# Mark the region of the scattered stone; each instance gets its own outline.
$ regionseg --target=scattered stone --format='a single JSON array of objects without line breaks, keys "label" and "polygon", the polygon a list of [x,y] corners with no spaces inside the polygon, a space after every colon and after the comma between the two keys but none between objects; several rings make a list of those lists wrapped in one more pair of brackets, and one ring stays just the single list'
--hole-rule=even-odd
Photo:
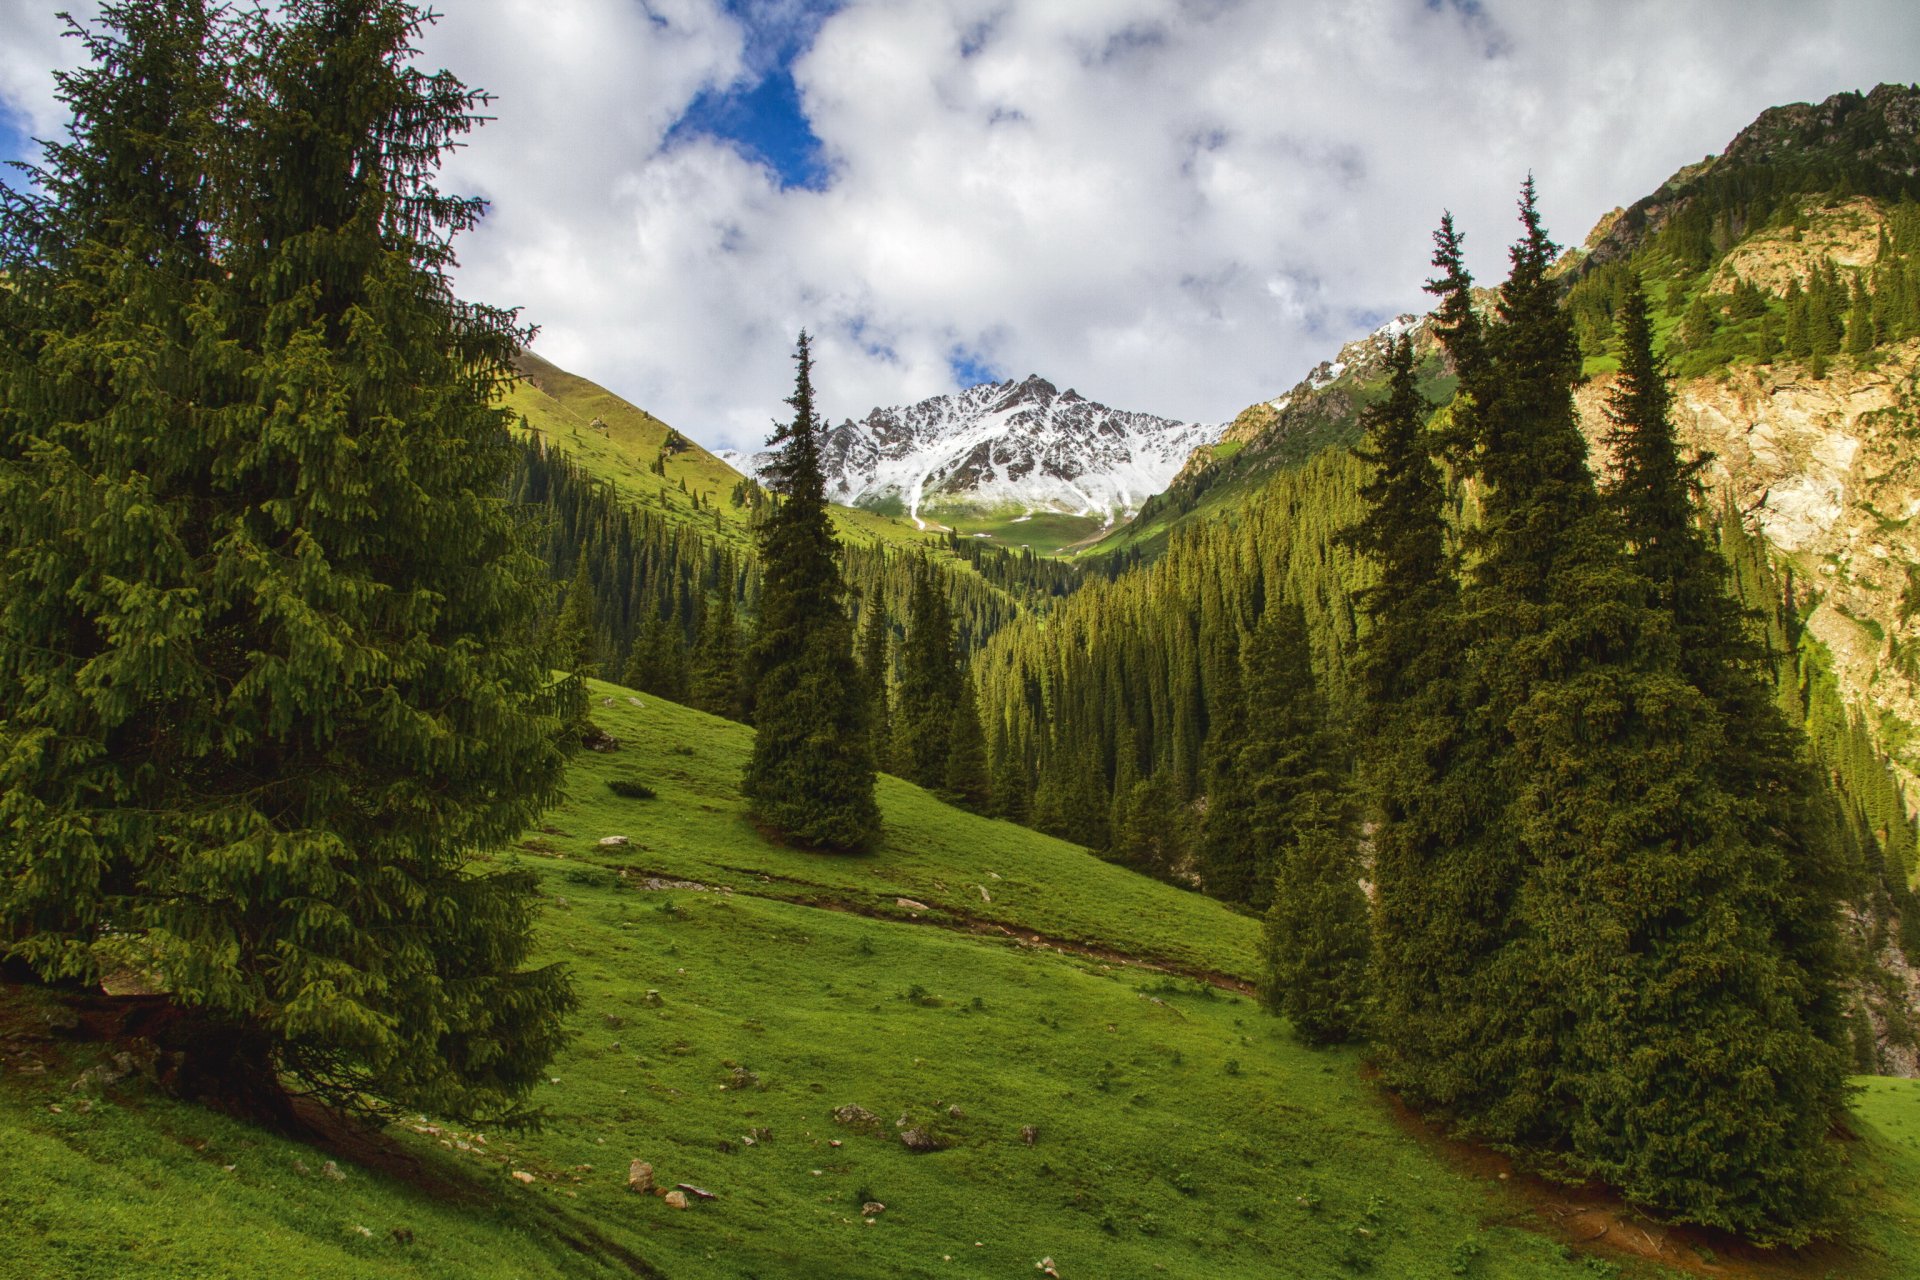
[{"label": "scattered stone", "polygon": [[924,1154],[942,1150],[947,1144],[925,1127],[914,1127],[900,1133],[900,1139],[910,1152],[917,1154]]},{"label": "scattered stone", "polygon": [[678,1183],[675,1190],[699,1199],[711,1201],[718,1199],[716,1194],[687,1183]]},{"label": "scattered stone", "polygon": [[630,1164],[628,1183],[629,1189],[637,1193],[648,1194],[655,1190],[654,1171],[650,1163],[636,1158]]},{"label": "scattered stone", "polygon": [[729,1079],[729,1087],[735,1090],[761,1087],[761,1081],[759,1075],[743,1067],[737,1066],[732,1069]]},{"label": "scattered stone", "polygon": [[883,1126],[879,1117],[865,1108],[854,1104],[838,1107],[831,1115],[836,1123],[864,1132],[879,1132]]},{"label": "scattered stone", "polygon": [[1039,1132],[1037,1126],[1031,1125],[1023,1125],[1019,1133],[1024,1144],[1030,1147],[1036,1144]]},{"label": "scattered stone", "polygon": [[322,1172],[325,1177],[337,1181],[345,1181],[347,1176],[338,1166],[336,1162],[332,1160],[323,1162]]},{"label": "scattered stone", "polygon": [[604,697],[602,700],[602,707],[613,707],[615,704],[615,700],[611,697]]},{"label": "scattered stone", "polygon": [[352,1226],[352,1230],[363,1238],[371,1239],[374,1234],[372,1230],[362,1225],[356,1224]]},{"label": "scattered stone", "polygon": [[414,1233],[410,1228],[402,1227],[397,1227],[390,1230],[390,1236],[396,1244],[405,1245],[411,1245],[415,1239]]},{"label": "scattered stone", "polygon": [[1059,1275],[1052,1257],[1045,1257],[1035,1264],[1036,1270],[1049,1277],[1053,1277],[1058,1280]]},{"label": "scattered stone", "polygon": [[689,1202],[686,1195],[679,1190],[667,1192],[664,1198],[667,1206],[674,1209],[683,1210],[689,1208]]},{"label": "scattered stone", "polygon": [[609,1013],[602,1016],[609,1029],[618,1029],[624,1026],[625,1020],[623,1016],[617,1014]]},{"label": "scattered stone", "polygon": [[965,1112],[956,1104],[950,1105],[947,1109],[947,1113],[950,1118],[956,1120],[965,1119]]},{"label": "scattered stone", "polygon": [[602,847],[617,847],[626,846],[631,843],[630,837],[623,835],[615,835],[601,838],[597,843]]},{"label": "scattered stone", "polygon": [[984,902],[991,903],[992,899],[988,891],[984,885],[976,885],[976,886]]},{"label": "scattered stone", "polygon": [[909,898],[899,897],[896,900],[896,906],[913,911],[927,911],[931,909],[925,904]]},{"label": "scattered stone", "polygon": [[629,696],[626,700],[631,706],[638,707],[642,707],[645,705],[642,700],[636,697]]},{"label": "scattered stone", "polygon": [[511,1173],[511,1178],[524,1184],[532,1184],[535,1180],[535,1175],[525,1171],[516,1170]]},{"label": "scattered stone", "polygon": [[828,1145],[832,1148],[838,1148],[843,1145],[842,1141],[837,1139],[828,1139]]},{"label": "scattered stone", "polygon": [[580,735],[581,745],[589,750],[601,753],[610,753],[619,750],[619,740],[601,728],[589,725]]},{"label": "scattered stone", "polygon": [[871,1218],[877,1216],[885,1211],[887,1206],[883,1203],[875,1201],[868,1201],[862,1205],[862,1215]]},{"label": "scattered stone", "polygon": [[310,1171],[303,1161],[299,1159],[295,1159],[292,1164],[294,1171],[299,1175],[304,1176],[308,1175]]},{"label": "scattered stone", "polygon": [[770,1142],[773,1138],[773,1133],[770,1127],[762,1126],[750,1128],[748,1140],[756,1142]]}]

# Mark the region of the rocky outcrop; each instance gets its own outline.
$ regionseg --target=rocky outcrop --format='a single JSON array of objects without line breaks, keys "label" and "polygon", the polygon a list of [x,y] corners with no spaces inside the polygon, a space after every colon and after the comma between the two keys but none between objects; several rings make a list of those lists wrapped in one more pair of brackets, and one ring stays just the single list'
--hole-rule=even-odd
[{"label": "rocky outcrop", "polygon": [[[1793,561],[1806,599],[1815,601],[1808,628],[1831,652],[1842,693],[1849,703],[1920,727],[1920,701],[1911,654],[1920,651],[1920,341],[1880,351],[1873,367],[1857,368],[1839,360],[1817,381],[1801,365],[1741,366],[1675,385],[1673,418],[1684,447],[1711,453],[1710,482],[1733,498],[1749,522]],[[1596,441],[1604,428],[1603,406],[1613,378],[1603,374],[1577,392],[1583,428]],[[1920,760],[1910,746],[1898,758],[1911,780]],[[1604,471],[1603,449],[1595,460]]]}]

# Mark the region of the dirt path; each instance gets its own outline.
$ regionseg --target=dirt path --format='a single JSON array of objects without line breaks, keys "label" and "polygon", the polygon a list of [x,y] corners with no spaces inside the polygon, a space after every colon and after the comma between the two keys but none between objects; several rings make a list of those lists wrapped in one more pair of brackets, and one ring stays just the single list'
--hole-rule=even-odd
[{"label": "dirt path", "polygon": [[1154,956],[1137,955],[1097,944],[1045,934],[1016,924],[979,917],[945,904],[927,902],[920,911],[888,901],[862,902],[845,897],[833,887],[747,868],[720,866],[764,884],[788,885],[807,892],[795,894],[763,892],[731,885],[713,885],[671,877],[667,873],[594,864],[621,875],[625,887],[650,891],[683,890],[702,892],[736,893],[898,924],[935,927],[976,936],[1007,939],[1029,949],[1047,949],[1059,953],[1206,983],[1216,988],[1247,996],[1256,995],[1255,985],[1231,975]]}]

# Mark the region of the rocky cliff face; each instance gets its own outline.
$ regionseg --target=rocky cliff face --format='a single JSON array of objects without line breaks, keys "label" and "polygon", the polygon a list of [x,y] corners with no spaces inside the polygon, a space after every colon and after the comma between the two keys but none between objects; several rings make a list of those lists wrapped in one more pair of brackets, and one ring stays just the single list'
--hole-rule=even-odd
[{"label": "rocky cliff face", "polygon": [[[1842,691],[1849,703],[1920,727],[1920,696],[1913,653],[1920,650],[1920,432],[1920,341],[1883,351],[1872,369],[1835,368],[1816,381],[1800,365],[1742,366],[1676,385],[1673,418],[1685,447],[1712,453],[1711,481],[1730,494],[1750,522],[1796,565],[1801,589],[1818,602],[1809,619],[1810,630],[1831,650]],[[1605,426],[1603,411],[1612,376],[1602,374],[1577,392],[1584,430],[1595,439]],[[1920,755],[1909,745],[1897,755],[1911,777],[1920,767]]]},{"label": "rocky cliff face", "polygon": [[[1217,439],[1223,426],[1176,422],[1148,414],[1111,409],[1033,375],[1024,380],[982,385],[901,407],[877,408],[860,421],[848,420],[826,432],[822,456],[830,500],[856,505],[898,500],[916,520],[930,509],[1013,507],[1112,518],[1132,513],[1142,501],[1165,488],[1192,449]],[[763,458],[730,459],[747,471],[756,471]]]}]

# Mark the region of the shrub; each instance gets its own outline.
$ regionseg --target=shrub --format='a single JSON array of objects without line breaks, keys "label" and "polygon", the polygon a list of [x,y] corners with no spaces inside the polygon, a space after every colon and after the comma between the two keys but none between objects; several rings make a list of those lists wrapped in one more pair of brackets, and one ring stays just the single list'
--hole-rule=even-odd
[{"label": "shrub", "polygon": [[657,793],[652,787],[636,780],[624,778],[616,778],[608,781],[607,785],[616,795],[627,799],[648,800],[656,798]]}]

